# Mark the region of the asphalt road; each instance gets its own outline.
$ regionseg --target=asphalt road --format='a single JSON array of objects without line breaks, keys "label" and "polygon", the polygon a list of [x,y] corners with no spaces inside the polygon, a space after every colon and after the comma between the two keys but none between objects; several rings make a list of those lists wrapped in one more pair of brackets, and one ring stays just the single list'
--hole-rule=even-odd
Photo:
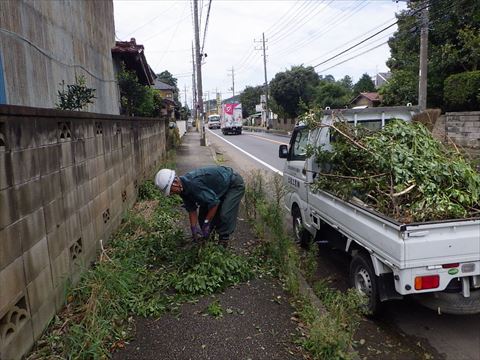
[{"label": "asphalt road", "polygon": [[[407,335],[427,339],[428,343],[448,360],[480,360],[480,314],[465,316],[440,315],[412,301],[403,300],[387,303],[382,319],[378,321],[382,325],[393,326]],[[237,163],[239,167],[247,173],[252,170],[259,169],[269,172],[276,172],[282,174],[285,160],[278,158],[278,145],[283,144],[288,144],[289,139],[286,137],[263,133],[253,133],[245,132],[241,135],[222,135],[220,130],[208,131],[207,136],[208,140],[214,147],[227,155]],[[336,259],[333,263],[331,257],[323,259],[325,268],[324,270],[338,277],[338,288],[345,287],[348,281],[348,260],[341,254],[335,254]]]}]

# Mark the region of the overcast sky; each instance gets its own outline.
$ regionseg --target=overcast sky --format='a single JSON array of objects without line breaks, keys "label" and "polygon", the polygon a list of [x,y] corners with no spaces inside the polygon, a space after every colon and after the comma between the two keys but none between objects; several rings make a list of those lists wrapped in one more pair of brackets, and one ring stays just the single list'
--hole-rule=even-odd
[{"label": "overcast sky", "polygon": [[[395,22],[395,13],[407,8],[405,2],[388,0],[240,0],[212,0],[204,48],[207,57],[202,67],[204,94],[208,94],[210,99],[214,99],[216,89],[225,98],[232,96],[232,66],[234,70],[236,95],[248,85],[252,86],[264,84],[263,52],[254,48],[261,48],[262,33],[266,33],[267,75],[269,81],[279,72],[296,65],[314,66],[320,75],[332,74],[337,80],[348,74],[356,81],[364,73],[371,75],[388,70],[385,63],[389,56],[389,47],[385,43],[396,29],[396,25],[331,61],[325,61],[380,30]],[[183,103],[185,96],[183,90],[187,86],[187,102],[191,105],[192,70],[193,12],[191,0],[151,0],[147,1],[133,0],[114,0],[116,40],[128,40],[134,36],[138,44],[144,45],[147,61],[156,73],[167,70],[177,77]],[[199,1],[201,16],[201,44],[203,37],[208,10],[209,0]]]}]

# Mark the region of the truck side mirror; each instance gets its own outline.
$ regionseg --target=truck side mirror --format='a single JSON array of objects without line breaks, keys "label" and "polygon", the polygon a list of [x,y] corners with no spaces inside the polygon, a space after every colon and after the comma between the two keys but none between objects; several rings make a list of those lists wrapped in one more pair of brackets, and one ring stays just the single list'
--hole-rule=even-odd
[{"label": "truck side mirror", "polygon": [[288,146],[284,144],[283,144],[279,146],[279,158],[287,158],[288,156]]}]

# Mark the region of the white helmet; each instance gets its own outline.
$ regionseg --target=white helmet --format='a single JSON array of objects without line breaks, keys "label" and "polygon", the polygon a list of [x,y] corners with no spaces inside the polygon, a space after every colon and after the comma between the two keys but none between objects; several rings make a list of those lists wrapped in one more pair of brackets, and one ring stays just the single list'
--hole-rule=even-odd
[{"label": "white helmet", "polygon": [[168,169],[160,169],[162,170],[158,171],[155,177],[155,182],[156,186],[160,188],[164,193],[167,197],[170,193],[171,186],[174,180],[176,175],[174,170]]}]

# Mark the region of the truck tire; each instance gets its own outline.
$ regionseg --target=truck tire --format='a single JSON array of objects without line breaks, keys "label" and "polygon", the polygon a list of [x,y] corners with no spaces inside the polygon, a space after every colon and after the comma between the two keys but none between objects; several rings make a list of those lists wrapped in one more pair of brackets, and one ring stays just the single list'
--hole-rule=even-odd
[{"label": "truck tire", "polygon": [[308,248],[310,244],[311,240],[311,236],[309,232],[304,228],[300,210],[297,206],[292,209],[292,216],[293,224],[292,224],[295,240],[302,248]]},{"label": "truck tire", "polygon": [[379,297],[377,284],[377,280],[370,257],[369,255],[363,252],[358,252],[352,259],[350,265],[349,277],[351,286],[366,296],[368,300],[366,315],[375,315],[379,313],[381,303]]},{"label": "truck tire", "polygon": [[480,313],[480,289],[476,290],[471,289],[470,297],[466,298],[460,293],[450,293],[442,292],[423,294],[414,296],[414,299],[422,305],[428,308],[443,314],[466,315],[476,314]]}]

